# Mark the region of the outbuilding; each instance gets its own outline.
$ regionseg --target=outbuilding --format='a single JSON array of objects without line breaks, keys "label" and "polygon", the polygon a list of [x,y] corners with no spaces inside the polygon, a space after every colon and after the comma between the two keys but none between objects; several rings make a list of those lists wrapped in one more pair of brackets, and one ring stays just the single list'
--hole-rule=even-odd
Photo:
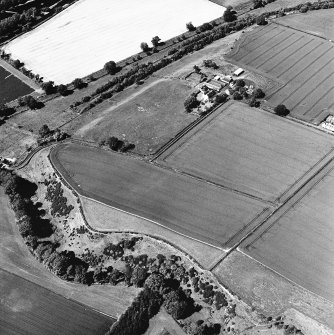
[{"label": "outbuilding", "polygon": [[244,69],[240,68],[238,68],[234,73],[235,76],[238,76],[242,74],[243,72],[244,74]]}]

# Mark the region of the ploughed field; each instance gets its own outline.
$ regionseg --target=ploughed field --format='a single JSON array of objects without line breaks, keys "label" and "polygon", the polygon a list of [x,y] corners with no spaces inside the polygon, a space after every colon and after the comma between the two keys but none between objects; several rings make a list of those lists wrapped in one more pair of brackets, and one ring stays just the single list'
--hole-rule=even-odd
[{"label": "ploughed field", "polygon": [[279,202],[284,202],[291,192],[300,186],[320,166],[333,156],[332,150],[334,142],[330,136],[288,120],[238,102],[230,102],[220,108],[208,118],[161,155],[158,159],[162,164],[178,169],[188,174],[264,201]]},{"label": "ploughed field", "polygon": [[299,192],[269,219],[262,227],[242,243],[243,250],[252,257],[296,283],[325,298],[334,302],[334,227],[333,223],[334,213],[333,201],[334,197],[334,162],[332,161],[300,192]]},{"label": "ploughed field", "polygon": [[[258,28],[246,34],[237,44],[235,48],[228,56],[229,60],[251,71],[259,72],[281,82],[281,87],[272,91],[266,92],[269,105],[273,107],[279,104],[285,104],[293,116],[309,122],[319,123],[329,114],[328,110],[334,106],[334,44],[328,40],[277,24],[272,23]],[[310,22],[309,30],[313,29],[312,24],[315,20]],[[293,16],[298,20],[298,16]]]},{"label": "ploughed field", "polygon": [[102,68],[106,62],[112,60],[118,62],[140,51],[140,42],[146,42],[150,44],[152,37],[158,35],[163,41],[186,32],[186,23],[190,21],[196,26],[222,16],[224,8],[208,0],[147,0],[143,1],[131,0],[81,0],[32,31],[10,42],[4,49],[11,54],[14,59],[19,59],[34,73],[41,75],[46,81],[51,80],[58,84],[66,84],[78,77],[83,77]]},{"label": "ploughed field", "polygon": [[6,103],[7,103],[18,98],[19,97],[30,93],[34,90],[24,83],[19,79],[7,71],[2,67],[0,65],[0,105]]},{"label": "ploughed field", "polygon": [[257,200],[193,178],[176,173],[168,169],[155,166],[141,160],[99,149],[91,148],[75,144],[58,145],[51,153],[51,159],[55,166],[79,193],[118,208],[154,221],[168,228],[196,239],[221,247],[232,247],[239,236],[243,234],[259,220],[268,215],[271,209],[269,205]]},{"label": "ploughed field", "polygon": [[12,335],[16,334],[35,335],[55,334],[72,335],[105,334],[115,320],[90,309],[85,306],[65,298],[20,277],[0,269],[0,333],[3,335]]}]

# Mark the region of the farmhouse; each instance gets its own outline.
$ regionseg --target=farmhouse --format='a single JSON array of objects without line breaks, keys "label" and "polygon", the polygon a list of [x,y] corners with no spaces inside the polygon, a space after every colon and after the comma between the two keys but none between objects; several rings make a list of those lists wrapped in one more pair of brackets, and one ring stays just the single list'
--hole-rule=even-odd
[{"label": "farmhouse", "polygon": [[244,69],[240,68],[238,68],[234,73],[235,76],[240,76],[244,71]]},{"label": "farmhouse", "polygon": [[211,81],[206,83],[206,86],[211,89],[219,92],[223,87],[223,86],[219,81],[215,80],[211,80]]}]

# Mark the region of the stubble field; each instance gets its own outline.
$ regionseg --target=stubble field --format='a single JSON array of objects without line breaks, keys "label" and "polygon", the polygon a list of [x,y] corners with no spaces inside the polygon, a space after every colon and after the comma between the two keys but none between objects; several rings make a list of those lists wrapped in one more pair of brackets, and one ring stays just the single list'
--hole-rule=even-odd
[{"label": "stubble field", "polygon": [[171,0],[167,2],[163,0],[147,0],[139,2],[132,0],[118,0],[114,1],[106,0],[81,0],[39,27],[9,43],[4,49],[11,54],[13,58],[22,60],[28,68],[44,77],[45,80],[52,80],[57,84],[70,82],[77,77],[83,77],[102,68],[105,63],[110,60],[119,61],[139,52],[141,42],[150,43],[152,37],[158,35],[163,41],[172,38],[186,31],[186,23],[192,21],[196,26],[219,17],[223,14],[223,8],[207,0]]},{"label": "stubble field", "polygon": [[300,182],[312,169],[320,161],[331,155],[334,142],[332,138],[324,134],[266,112],[248,106],[242,103],[232,102],[223,106],[159,157],[159,161],[166,165],[225,187],[265,201],[283,201],[286,196],[286,191]]},{"label": "stubble field", "polygon": [[309,122],[319,123],[327,115],[329,110],[334,104],[333,92],[334,88],[334,47],[332,43],[321,38],[277,24],[272,23],[264,27],[259,27],[246,35],[229,55],[228,59],[244,68],[262,73],[274,78],[283,84],[279,89],[267,92],[268,103],[273,107],[279,104],[285,104],[293,116]]},{"label": "stubble field", "polygon": [[141,160],[105,151],[73,144],[59,145],[51,153],[51,158],[55,166],[65,177],[79,193],[118,208],[154,221],[180,233],[220,247],[230,247],[234,242],[233,237],[263,216],[268,215],[269,206],[259,201],[189,177],[153,165]]}]

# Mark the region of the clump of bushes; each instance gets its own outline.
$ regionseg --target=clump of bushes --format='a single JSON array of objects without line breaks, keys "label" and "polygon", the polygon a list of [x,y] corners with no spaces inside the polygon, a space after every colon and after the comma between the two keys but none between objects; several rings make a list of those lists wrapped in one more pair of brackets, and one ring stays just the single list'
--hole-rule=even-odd
[{"label": "clump of bushes", "polygon": [[99,145],[102,146],[108,146],[111,150],[116,151],[123,152],[123,153],[128,151],[134,149],[135,145],[124,140],[121,140],[114,136],[104,139],[100,140]]},{"label": "clump of bushes", "polygon": [[45,181],[46,184],[48,184],[45,199],[51,202],[51,215],[56,216],[68,216],[70,213],[74,208],[72,205],[67,205],[67,199],[63,194],[63,190],[61,186],[61,183],[56,181],[50,181],[52,182]]}]

